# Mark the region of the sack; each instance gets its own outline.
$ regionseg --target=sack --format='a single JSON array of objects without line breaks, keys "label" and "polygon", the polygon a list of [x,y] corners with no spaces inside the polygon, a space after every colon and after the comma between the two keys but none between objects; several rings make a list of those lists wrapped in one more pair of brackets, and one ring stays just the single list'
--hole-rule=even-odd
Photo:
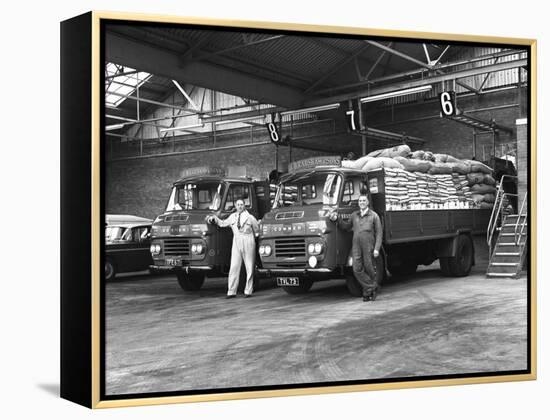
[{"label": "sack", "polygon": [[445,163],[439,163],[435,162],[437,163],[433,163],[431,169],[430,167],[429,173],[433,175],[438,174],[452,174],[452,167]]},{"label": "sack", "polygon": [[486,194],[484,194],[484,198],[483,201],[487,203],[494,203],[495,201],[495,195],[490,193]]},{"label": "sack", "polygon": [[471,166],[471,171],[474,172],[481,172],[485,174],[492,174],[493,170],[488,166],[478,161],[470,160],[465,160],[463,161]]},{"label": "sack", "polygon": [[427,161],[419,159],[410,159],[402,157],[395,157],[394,160],[400,163],[406,171],[412,172],[416,172],[427,173],[434,163]]},{"label": "sack", "polygon": [[485,175],[485,174],[478,172],[471,172],[466,175],[468,183],[471,186],[475,184],[479,184],[483,183]]},{"label": "sack", "polygon": [[367,155],[369,157],[383,157],[392,158],[398,156],[407,157],[411,152],[409,145],[400,145],[390,148],[377,150],[372,152]]},{"label": "sack", "polygon": [[391,158],[383,157],[376,157],[371,159],[363,166],[362,170],[366,172],[376,169],[381,168],[390,168],[403,169],[403,165]]},{"label": "sack", "polygon": [[484,195],[478,194],[473,194],[472,193],[471,198],[474,202],[478,204],[484,201]]},{"label": "sack", "polygon": [[471,187],[471,191],[476,194],[494,194],[495,192],[495,188],[494,186],[490,186],[486,184],[475,184]]},{"label": "sack", "polygon": [[434,154],[435,162],[447,163],[451,163],[460,162],[460,160],[450,155],[446,154]]},{"label": "sack", "polygon": [[[361,170],[364,165],[371,159],[371,157],[365,156],[353,161],[342,161],[342,166],[344,167]],[[347,166],[344,166],[344,162],[349,162],[345,164]]]},{"label": "sack", "polygon": [[462,175],[466,175],[471,172],[471,168],[470,165],[464,162],[458,160],[450,162],[451,168],[452,168],[452,172],[457,173]]},{"label": "sack", "polygon": [[495,179],[490,175],[486,173],[483,179],[483,183],[487,184],[488,185],[495,185],[496,183]]}]

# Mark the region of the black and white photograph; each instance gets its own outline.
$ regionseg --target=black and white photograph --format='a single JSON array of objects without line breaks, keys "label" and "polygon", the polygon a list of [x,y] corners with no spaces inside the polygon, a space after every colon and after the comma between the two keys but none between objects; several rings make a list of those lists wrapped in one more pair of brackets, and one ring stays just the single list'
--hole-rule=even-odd
[{"label": "black and white photograph", "polygon": [[326,387],[331,386],[522,375],[531,372],[530,230],[531,226],[531,54],[528,46],[496,42],[462,41],[404,36],[371,36],[289,28],[285,30],[112,20],[102,21],[101,76],[102,258],[101,396],[105,399]]}]

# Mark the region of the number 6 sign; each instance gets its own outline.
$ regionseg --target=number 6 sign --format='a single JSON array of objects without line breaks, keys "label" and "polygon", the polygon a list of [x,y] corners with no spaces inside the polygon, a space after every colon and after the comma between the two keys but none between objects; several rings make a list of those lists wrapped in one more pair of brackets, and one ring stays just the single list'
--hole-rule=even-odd
[{"label": "number 6 sign", "polygon": [[445,91],[439,95],[441,111],[444,116],[448,117],[456,114],[456,98],[454,90],[449,92]]}]

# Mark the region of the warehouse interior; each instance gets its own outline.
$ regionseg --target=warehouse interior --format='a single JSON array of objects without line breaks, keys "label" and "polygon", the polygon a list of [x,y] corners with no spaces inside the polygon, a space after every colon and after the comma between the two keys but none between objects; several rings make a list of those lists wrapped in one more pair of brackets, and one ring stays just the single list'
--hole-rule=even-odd
[{"label": "warehouse interior", "polygon": [[[312,157],[332,156],[355,159],[377,150],[397,146],[483,162],[492,167],[502,165],[517,177],[516,196],[526,204],[529,176],[529,57],[527,48],[512,46],[283,31],[122,22],[105,23],[104,41],[105,73],[104,141],[105,214],[139,216],[160,225],[174,183],[188,168],[207,167],[241,170],[254,179],[265,181],[274,170],[285,173],[293,162]],[[126,273],[105,283],[106,343],[106,394],[133,394],[222,388],[327,383],[337,381],[421,377],[525,371],[528,365],[528,275],[523,268],[528,225],[525,206],[517,217],[516,228],[505,232],[491,216],[492,229],[514,238],[520,259],[503,252],[500,272],[492,278],[487,222],[470,245],[476,261],[468,266],[468,272],[452,274],[446,259],[416,262],[407,274],[405,257],[385,279],[380,297],[370,306],[350,296],[341,277],[321,280],[306,294],[282,293],[277,276],[262,278],[253,299],[225,299],[228,273],[206,272],[195,289],[179,280],[190,273],[188,266],[167,274],[154,271],[141,276]],[[201,209],[199,222],[181,208],[171,214],[174,226],[186,216],[185,224],[208,223]],[[427,209],[420,230],[444,226]],[[421,254],[428,242],[412,242],[406,252]],[[417,229],[402,213],[401,227]],[[155,244],[143,250],[151,260]],[[313,225],[323,216],[315,210]],[[209,256],[221,254],[211,247]],[[442,100],[451,91],[452,101]],[[508,274],[509,267],[521,273]],[[519,220],[524,224],[517,236]],[[450,102],[454,112],[446,113]]]},{"label": "warehouse interior", "polygon": [[[383,39],[362,39],[346,36],[300,34],[296,32],[241,31],[214,27],[185,27],[112,23],[106,27],[105,55],[106,111],[105,115],[106,139],[105,150],[107,184],[106,213],[131,214],[153,218],[162,211],[171,186],[184,168],[215,163],[221,167],[245,165],[249,176],[264,178],[275,168],[285,172],[289,161],[317,155],[347,155],[350,151],[359,156],[374,150],[405,143],[413,150],[423,149],[487,162],[493,157],[512,159],[518,171],[520,197],[526,193],[527,165],[528,60],[526,50],[487,45],[478,46],[443,42],[424,42]],[[450,90],[456,92],[457,107],[462,111],[461,117],[441,118],[439,93]],[[280,119],[281,136],[290,140],[287,145],[277,147],[271,142],[265,124]],[[432,87],[427,90],[370,102],[361,102],[362,98],[426,86]],[[359,113],[362,126],[353,132],[349,129],[346,111],[351,109]]]}]

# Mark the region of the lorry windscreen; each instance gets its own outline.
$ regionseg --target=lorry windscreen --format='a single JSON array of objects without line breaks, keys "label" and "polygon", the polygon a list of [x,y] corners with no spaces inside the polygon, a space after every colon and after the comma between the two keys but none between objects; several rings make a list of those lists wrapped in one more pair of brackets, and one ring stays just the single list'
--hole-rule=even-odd
[{"label": "lorry windscreen", "polygon": [[173,187],[171,195],[165,211],[186,210],[219,210],[225,187],[224,184],[217,181],[199,181],[179,184]]},{"label": "lorry windscreen", "polygon": [[332,205],[337,204],[341,186],[342,177],[334,173],[312,173],[301,176],[298,175],[283,182],[279,186],[273,208],[277,208],[298,205],[306,205],[319,204]]}]

